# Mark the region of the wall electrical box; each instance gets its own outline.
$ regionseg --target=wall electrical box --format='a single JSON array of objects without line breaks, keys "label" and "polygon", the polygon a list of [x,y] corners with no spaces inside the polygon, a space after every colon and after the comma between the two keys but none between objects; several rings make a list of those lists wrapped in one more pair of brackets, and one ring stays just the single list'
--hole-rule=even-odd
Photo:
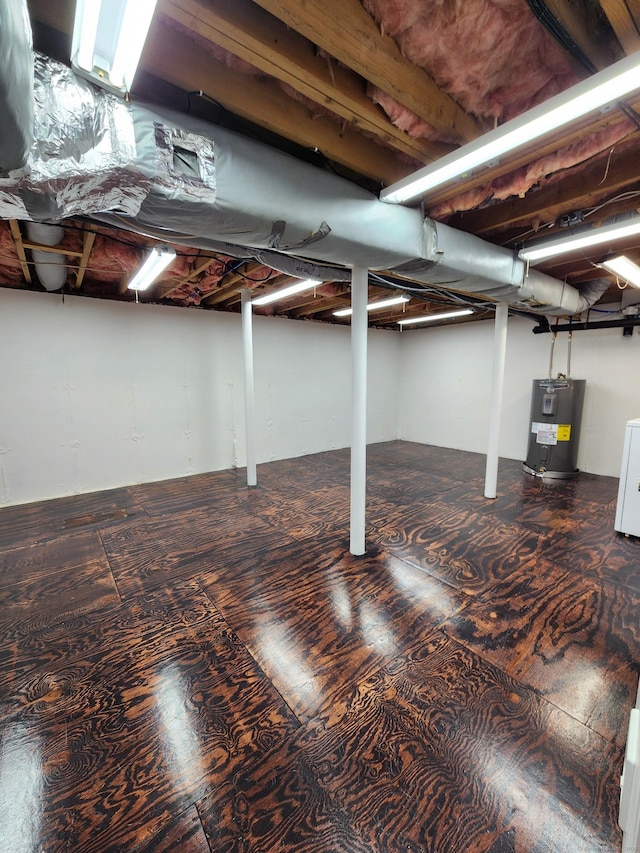
[{"label": "wall electrical box", "polygon": [[626,426],[614,529],[627,535],[640,536],[640,418],[626,422]]},{"label": "wall electrical box", "polygon": [[526,472],[540,476],[561,479],[571,478],[578,474],[577,463],[578,445],[586,381],[560,377],[556,379],[540,379],[533,382],[530,422],[530,434],[528,452],[524,467]]}]

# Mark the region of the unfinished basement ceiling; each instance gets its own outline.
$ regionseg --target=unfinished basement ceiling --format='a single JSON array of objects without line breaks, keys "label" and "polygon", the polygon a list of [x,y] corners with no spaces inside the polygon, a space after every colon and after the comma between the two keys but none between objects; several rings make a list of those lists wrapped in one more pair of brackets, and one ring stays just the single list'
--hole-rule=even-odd
[{"label": "unfinished basement ceiling", "polygon": [[[640,1],[632,0],[370,0],[208,0],[160,0],[132,96],[213,122],[285,151],[375,192],[640,48]],[[523,151],[508,155],[481,175],[435,191],[423,200],[426,215],[510,249],[536,235],[550,236],[575,221],[597,222],[639,209],[640,200],[638,95]],[[262,264],[177,244],[178,259],[144,299],[156,302],[239,311],[241,287],[263,292],[283,286],[290,278]],[[101,298],[132,299],[125,285],[151,243],[150,238],[83,218],[64,221],[65,235],[57,251],[67,259],[66,290]],[[22,222],[0,221],[1,285],[41,289],[32,264],[34,247]],[[67,62],[73,1],[29,0],[36,49]],[[347,283],[330,281],[314,291],[260,310],[297,318],[341,322],[331,312],[350,303]],[[422,280],[409,303],[370,315],[370,325],[395,328],[399,316],[438,312],[466,298],[440,287],[428,288]],[[539,269],[580,289],[609,275],[595,265],[608,248],[600,246],[594,254],[548,262]],[[394,279],[384,276],[371,283],[370,299],[385,298]],[[640,237],[615,246],[640,261]],[[620,302],[620,291],[612,276],[611,285],[599,302]],[[491,310],[479,310],[461,323],[492,316]]]}]

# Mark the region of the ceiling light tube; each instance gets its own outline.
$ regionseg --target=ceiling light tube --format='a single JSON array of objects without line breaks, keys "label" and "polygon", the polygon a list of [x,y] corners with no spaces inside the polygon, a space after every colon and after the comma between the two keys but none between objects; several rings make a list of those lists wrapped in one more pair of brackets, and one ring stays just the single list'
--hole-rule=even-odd
[{"label": "ceiling light tube", "polygon": [[309,279],[303,280],[274,292],[267,293],[252,300],[251,303],[254,306],[261,306],[269,304],[273,302],[280,301],[298,293],[309,290],[323,282],[318,280]]},{"label": "ceiling light tube", "polygon": [[150,254],[143,264],[126,287],[132,290],[143,291],[147,289],[156,278],[169,266],[176,256],[176,252],[171,246],[165,245],[160,245],[153,248]]},{"label": "ceiling light tube", "polygon": [[[394,297],[376,302],[367,304],[367,311],[369,312],[379,310],[408,302],[410,301],[410,297],[402,295],[400,296]],[[341,317],[351,316],[353,310],[351,307],[334,311],[332,316]]]},{"label": "ceiling light tube", "polygon": [[576,251],[638,234],[640,234],[640,215],[632,218],[564,237],[560,237],[526,247],[519,251],[519,257],[523,260],[533,263],[563,254],[567,254]]},{"label": "ceiling light tube", "polygon": [[402,319],[397,321],[398,325],[402,326],[412,324],[430,322],[464,316],[474,313],[472,308],[466,308],[464,309],[421,316],[416,316]]},{"label": "ceiling light tube", "polygon": [[71,54],[71,65],[78,74],[118,94],[125,94],[130,91],[156,5],[157,0],[77,0]]},{"label": "ceiling light tube", "polygon": [[410,201],[441,185],[460,177],[469,177],[476,167],[492,164],[501,156],[510,151],[517,149],[606,105],[621,99],[640,88],[640,51],[625,58],[473,141],[383,190],[380,195],[380,200],[391,203],[401,203]]},{"label": "ceiling light tube", "polygon": [[640,267],[624,255],[619,255],[602,261],[600,265],[604,267],[608,270],[634,287],[640,287]]}]

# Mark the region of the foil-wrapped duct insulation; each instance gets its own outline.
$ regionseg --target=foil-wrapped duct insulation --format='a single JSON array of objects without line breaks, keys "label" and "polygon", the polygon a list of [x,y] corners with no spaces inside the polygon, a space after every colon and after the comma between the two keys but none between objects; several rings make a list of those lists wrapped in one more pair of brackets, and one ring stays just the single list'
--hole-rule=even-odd
[{"label": "foil-wrapped duct insulation", "polygon": [[0,113],[2,124],[0,135],[0,171],[5,173],[24,166],[33,140],[33,95],[34,83],[32,37],[26,0],[0,0]]},{"label": "foil-wrapped duct insulation", "polygon": [[130,107],[120,99],[97,89],[77,76],[62,64],[36,54],[33,99],[34,108],[33,141],[25,166],[0,179],[0,217],[23,219],[52,219],[110,211],[132,216],[137,212],[148,190],[148,180],[136,165],[135,135]]}]

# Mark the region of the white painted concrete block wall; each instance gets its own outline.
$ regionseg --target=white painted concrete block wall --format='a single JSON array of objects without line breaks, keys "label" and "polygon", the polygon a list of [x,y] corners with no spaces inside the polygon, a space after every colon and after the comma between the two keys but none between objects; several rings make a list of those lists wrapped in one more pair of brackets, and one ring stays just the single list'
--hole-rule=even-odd
[{"label": "white painted concrete block wall", "polygon": [[[0,289],[0,506],[244,465],[244,407],[240,319],[238,315],[71,297]],[[349,328],[256,317],[254,332],[256,375],[257,454],[259,462],[348,446],[350,438]],[[394,333],[374,332],[370,340],[369,441],[397,438],[397,383],[399,340]]]},{"label": "white painted concrete block wall", "polygon": [[[419,330],[403,334],[400,375],[399,437],[403,439],[485,453],[488,431],[493,345],[493,322],[488,322]],[[602,475],[619,476],[626,420],[640,416],[640,328],[633,336],[623,338],[621,328],[573,333],[571,376],[587,380],[578,462],[581,470]],[[500,450],[500,456],[524,460],[527,451],[532,380],[548,376],[551,337],[547,334],[533,336],[531,322],[512,317],[509,321]],[[554,361],[554,375],[565,371],[567,362],[567,334],[559,334]]]},{"label": "white painted concrete block wall", "polygon": [[[240,320],[237,315],[87,299],[0,289],[0,506],[244,465],[244,414]],[[397,438],[480,452],[486,451],[494,323],[482,323],[398,333],[371,330],[369,342],[368,442]],[[350,341],[349,328],[260,317],[254,318],[258,462],[349,446],[350,439]],[[588,380],[578,466],[588,472],[618,476],[626,420],[640,416],[640,329],[629,339],[619,329],[574,334],[572,376]],[[533,334],[527,320],[509,320],[506,377],[500,455],[523,460],[527,449],[531,380],[547,375],[550,336]],[[566,368],[566,336],[561,335],[556,348],[555,373]]]}]

